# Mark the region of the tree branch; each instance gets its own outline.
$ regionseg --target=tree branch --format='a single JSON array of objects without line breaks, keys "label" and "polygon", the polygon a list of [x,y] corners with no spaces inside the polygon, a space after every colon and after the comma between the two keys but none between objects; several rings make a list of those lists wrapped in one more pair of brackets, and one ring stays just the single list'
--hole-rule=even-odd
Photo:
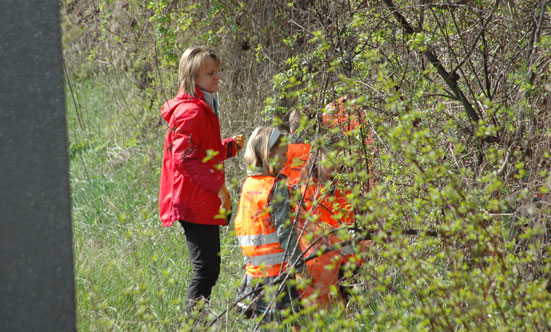
[{"label": "tree branch", "polygon": [[[457,83],[458,75],[454,72],[448,73],[436,55],[428,49],[426,51],[422,51],[422,53],[437,70],[438,74],[443,78],[446,84],[454,94],[456,99],[460,101],[464,107],[468,117],[471,121],[471,122],[476,124],[480,119],[473,107],[464,94]],[[384,2],[388,8],[392,10],[396,19],[408,35],[413,35],[415,31],[402,14],[396,8],[391,0],[384,0]]]}]

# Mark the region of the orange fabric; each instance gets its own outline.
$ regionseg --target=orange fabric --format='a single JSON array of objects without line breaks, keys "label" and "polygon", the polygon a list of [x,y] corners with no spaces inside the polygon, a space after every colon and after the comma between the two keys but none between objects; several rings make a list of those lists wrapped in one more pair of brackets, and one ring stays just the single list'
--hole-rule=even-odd
[{"label": "orange fabric", "polygon": [[[342,300],[341,296],[337,293],[337,297],[331,296],[331,285],[337,285],[339,274],[339,269],[342,263],[342,256],[335,252],[329,252],[306,262],[307,269],[303,274],[311,280],[311,283],[305,288],[299,291],[301,297],[307,301],[312,301],[311,296],[316,295],[313,301],[320,306],[325,308],[329,308],[333,302]],[[328,247],[339,240],[334,236],[327,233],[331,230],[327,225],[310,221],[307,224],[303,218],[299,218],[297,225],[297,230],[298,234],[304,234],[300,238],[299,244],[303,252],[305,252],[304,257],[308,257],[324,247]],[[311,248],[307,250],[313,242],[320,237],[322,238],[314,244]]]},{"label": "orange fabric", "polygon": [[[334,229],[344,225],[351,226],[354,224],[354,215],[350,203],[345,196],[351,193],[349,190],[342,191],[337,188],[331,197],[320,184],[310,185],[307,190],[303,185],[304,200],[306,208],[311,214],[319,216],[320,221],[330,226]],[[359,243],[361,252],[366,252],[371,241],[363,241]],[[342,255],[343,259],[342,264],[346,264],[356,254],[347,253]],[[364,262],[357,256],[356,266],[361,266]],[[335,236],[337,240],[334,243],[341,241],[345,239],[339,239]]]},{"label": "orange fabric", "polygon": [[[347,190],[343,191],[336,189],[333,195],[329,195],[326,190],[322,185],[318,183],[308,185],[307,189],[305,185],[302,186],[302,192],[304,195],[304,201],[306,208],[311,214],[320,216],[320,220],[335,228],[339,227],[344,224],[347,225],[354,225],[353,212],[350,204],[346,197],[346,195],[352,192]],[[339,216],[341,212],[343,216]]]},{"label": "orange fabric", "polygon": [[[337,188],[331,196],[320,183],[316,183],[307,187],[307,190],[304,185],[302,191],[304,194],[304,201],[306,208],[311,214],[319,216],[320,221],[330,226],[334,229],[343,226],[352,226],[354,222],[353,212],[350,204],[345,195],[352,193],[348,190],[342,191]],[[343,254],[343,264],[346,264],[353,255],[351,254]],[[357,264],[362,265],[361,259]],[[343,239],[338,240],[334,242],[341,242]]]},{"label": "orange fabric", "polygon": [[[345,134],[352,130],[357,129],[361,124],[365,124],[365,117],[363,112],[356,112],[345,107],[346,97],[340,97],[336,103],[329,103],[326,107],[326,112],[322,116],[322,122],[324,126],[330,129],[338,127],[344,135]],[[366,145],[370,145],[372,143],[370,137],[366,141]]]},{"label": "orange fabric", "polygon": [[287,161],[281,172],[283,174],[287,176],[288,180],[288,185],[291,186],[298,182],[302,171],[308,159],[308,155],[311,148],[311,144],[301,143],[292,143],[288,145],[287,156]]},{"label": "orange fabric", "polygon": [[264,245],[259,245],[241,246],[242,252],[244,256],[253,257],[273,254],[280,253],[280,246],[278,245],[270,244],[266,244]]},{"label": "orange fabric", "polygon": [[[299,242],[302,251],[306,251],[305,258],[321,249],[343,241],[330,232],[344,224],[353,225],[353,213],[350,205],[346,197],[347,191],[335,190],[334,195],[330,196],[319,183],[312,183],[308,186],[304,185],[300,189],[304,196],[304,205],[297,223],[297,233],[302,235]],[[342,300],[340,294],[335,297],[331,296],[331,287],[337,285],[340,267],[350,255],[343,255],[339,252],[331,251],[307,262],[307,273],[312,282],[308,287],[301,291],[301,297],[306,300],[316,293],[315,304],[328,308],[333,302]],[[318,219],[312,218],[307,222],[304,217],[307,211],[312,217],[317,215]],[[318,240],[309,250],[305,250],[316,240]]]},{"label": "orange fabric", "polygon": [[[268,210],[268,201],[270,193],[277,179],[271,176],[261,176],[251,176],[246,179],[243,185],[238,212],[235,221],[235,232],[237,237],[260,236],[266,236],[271,234],[275,234],[276,230],[270,219],[270,214]],[[282,254],[284,251],[278,241],[267,244],[263,243],[255,245],[243,245],[240,240],[240,246],[245,257],[256,257],[275,254]],[[286,262],[282,262],[275,264],[260,266],[249,263],[245,266],[246,273],[252,277],[277,276],[286,266]]]},{"label": "orange fabric", "polygon": [[[338,99],[335,103],[331,102],[326,106],[324,114],[322,116],[322,124],[328,129],[339,128],[341,133],[345,135],[352,130],[357,129],[362,125],[366,126],[367,122],[365,116],[362,110],[358,110],[355,106],[353,109],[347,109],[345,104],[348,97],[345,96]],[[376,185],[376,181],[375,174],[372,169],[373,160],[368,160],[369,170],[369,188],[365,189],[373,189]],[[365,145],[368,151],[376,152],[371,132],[367,132],[365,139]],[[363,151],[359,152],[363,154]]]}]

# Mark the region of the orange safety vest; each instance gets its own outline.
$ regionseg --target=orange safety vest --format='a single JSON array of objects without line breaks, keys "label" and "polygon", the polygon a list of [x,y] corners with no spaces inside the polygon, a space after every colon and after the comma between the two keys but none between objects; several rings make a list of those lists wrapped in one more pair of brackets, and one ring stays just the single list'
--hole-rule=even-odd
[{"label": "orange safety vest", "polygon": [[[354,218],[352,209],[350,203],[345,196],[351,192],[347,190],[343,191],[336,189],[332,197],[328,195],[323,187],[318,182],[307,187],[303,185],[301,190],[304,195],[304,201],[306,209],[313,215],[319,216],[319,220],[333,228],[337,228],[343,225],[352,226],[354,222]],[[355,254],[351,246],[345,246],[340,249],[340,253],[344,256],[343,264],[349,261]],[[360,247],[360,251],[367,251],[371,243],[370,239],[359,243]],[[355,264],[362,266],[363,262],[360,258]],[[343,240],[332,241],[335,243]],[[342,216],[338,215],[342,212]],[[335,235],[334,239],[338,239]]]},{"label": "orange safety vest", "polygon": [[[336,188],[333,195],[329,195],[321,184],[317,183],[309,185],[307,189],[305,185],[302,186],[301,190],[304,196],[304,203],[307,210],[313,215],[319,216],[319,220],[333,228],[337,228],[343,226],[352,226],[354,222],[353,212],[349,200],[345,197],[350,191],[342,191]],[[345,262],[354,254],[350,246],[347,246],[340,249],[341,253],[344,257]]]},{"label": "orange safety vest", "polygon": [[311,144],[301,143],[292,143],[288,145],[287,156],[287,161],[281,172],[283,174],[287,176],[289,186],[295,185],[299,180],[302,171],[308,159],[308,155],[311,148]]},{"label": "orange safety vest", "polygon": [[[334,196],[329,196],[320,184],[314,183],[307,187],[303,185],[300,189],[304,196],[304,208],[299,214],[300,218],[297,223],[297,234],[302,234],[299,242],[301,249],[305,251],[313,241],[317,241],[315,245],[305,253],[305,258],[323,248],[343,241],[334,234],[329,233],[333,229],[345,225],[353,225],[353,212],[346,196],[350,191],[335,190]],[[354,254],[351,246],[346,246],[337,251],[331,251],[307,262],[307,273],[313,282],[299,293],[304,300],[309,301],[312,295],[317,294],[314,302],[323,307],[329,308],[332,303],[342,299],[339,293],[335,297],[330,295],[331,287],[337,285],[339,280],[339,270]],[[304,217],[306,210],[313,216],[318,216],[319,219],[311,219],[307,222]],[[361,250],[367,250],[370,241],[360,242]],[[361,259],[355,264],[362,265]],[[338,215],[342,212],[342,217]]]},{"label": "orange safety vest", "polygon": [[253,176],[247,177],[243,185],[238,212],[235,221],[235,232],[245,260],[245,266],[246,274],[252,277],[271,277],[279,275],[280,271],[285,270],[287,263],[284,250],[282,248],[276,233],[276,229],[272,223],[270,214],[268,210],[268,199],[274,185],[277,180],[275,177],[264,175]]}]

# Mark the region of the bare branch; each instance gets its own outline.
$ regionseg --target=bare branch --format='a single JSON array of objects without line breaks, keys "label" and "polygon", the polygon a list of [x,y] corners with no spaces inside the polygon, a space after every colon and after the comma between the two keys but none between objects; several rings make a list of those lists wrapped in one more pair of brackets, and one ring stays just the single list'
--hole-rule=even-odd
[{"label": "bare branch", "polygon": [[[447,72],[438,58],[428,47],[427,50],[422,52],[427,59],[437,70],[437,71],[454,94],[456,99],[462,103],[471,122],[476,124],[480,119],[473,107],[464,94],[457,83],[458,77],[455,72]],[[394,5],[391,0],[384,0],[384,1],[388,8],[392,10],[395,17],[408,35],[412,35],[416,32]]]}]

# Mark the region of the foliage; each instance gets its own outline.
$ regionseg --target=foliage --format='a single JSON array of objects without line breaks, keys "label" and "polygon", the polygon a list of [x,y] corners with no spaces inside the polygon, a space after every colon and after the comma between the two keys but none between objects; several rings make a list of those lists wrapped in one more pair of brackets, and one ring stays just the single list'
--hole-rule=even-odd
[{"label": "foliage", "polygon": [[[207,311],[198,323],[181,306],[189,266],[181,253],[183,236],[160,230],[156,215],[156,195],[163,127],[156,112],[162,103],[174,94],[178,56],[190,44],[205,44],[216,49],[223,61],[223,82],[220,95],[223,137],[240,132],[247,134],[260,124],[285,123],[289,109],[300,109],[304,117],[300,131],[317,147],[329,147],[334,165],[343,165],[338,181],[352,190],[350,201],[356,212],[356,238],[372,234],[372,247],[361,255],[365,263],[349,281],[354,291],[347,305],[339,304],[332,310],[305,308],[299,315],[286,315],[286,323],[300,325],[303,330],[550,330],[551,280],[549,209],[550,78],[550,5],[545,1],[508,2],[492,1],[427,2],[423,1],[170,1],[90,1],[68,1],[63,5],[65,57],[75,100],[69,98],[77,285],[80,330],[156,330],[193,329],[194,324],[211,325],[213,329],[254,329],[258,322],[239,319],[232,304],[241,273],[240,254],[230,230],[226,230],[222,260],[228,264]],[[322,120],[328,104],[347,95],[343,108],[364,118],[360,127],[347,133],[326,128]],[[230,161],[227,172],[235,207],[244,172],[238,161]],[[405,234],[411,228],[421,231],[415,236]]]}]

